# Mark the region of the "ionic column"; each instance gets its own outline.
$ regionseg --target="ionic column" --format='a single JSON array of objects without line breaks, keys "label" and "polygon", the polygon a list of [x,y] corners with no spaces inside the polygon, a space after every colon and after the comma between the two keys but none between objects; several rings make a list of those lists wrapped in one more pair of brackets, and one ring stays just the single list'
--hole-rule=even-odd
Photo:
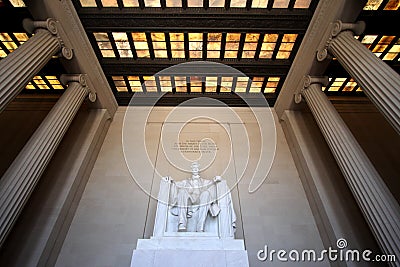
[{"label": "ionic column", "polygon": [[396,255],[397,260],[400,256],[400,208],[397,202],[354,137],[349,129],[327,97],[321,90],[321,84],[327,83],[328,79],[309,76],[305,78],[304,88],[301,93],[301,95],[297,95],[296,102],[300,101],[303,95],[309,107],[345,178],[364,216],[384,253]]},{"label": "ionic column", "polygon": [[48,19],[45,21],[33,21],[25,18],[24,23],[24,27],[26,31],[34,34],[31,38],[6,57],[0,61],[0,112],[19,94],[29,81],[46,65],[49,60],[61,50],[62,55],[67,59],[71,59],[73,55],[72,50],[65,47],[58,33],[57,22],[53,19]]},{"label": "ionic column", "polygon": [[382,60],[376,56],[359,41],[354,38],[354,33],[358,35],[364,31],[365,23],[361,22],[354,24],[344,23],[337,21],[332,27],[331,35],[326,43],[318,52],[317,59],[321,61],[327,58],[328,53],[336,57],[339,62],[346,70],[357,82],[369,98],[383,114],[400,135],[400,75],[398,74]]},{"label": "ionic column", "polygon": [[8,233],[12,227],[23,207],[53,155],[86,96],[89,94],[89,98],[94,101],[96,95],[87,88],[85,79],[83,75],[73,75],[71,76],[61,76],[62,81],[68,81],[68,87],[55,105],[29,140],[0,180],[0,245],[3,243]]}]

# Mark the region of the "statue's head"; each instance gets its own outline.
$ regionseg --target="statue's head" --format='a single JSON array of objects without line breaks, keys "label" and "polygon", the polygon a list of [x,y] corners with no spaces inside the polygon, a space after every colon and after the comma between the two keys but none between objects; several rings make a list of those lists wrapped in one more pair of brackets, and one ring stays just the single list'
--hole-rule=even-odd
[{"label": "statue's head", "polygon": [[198,162],[193,162],[191,165],[192,173],[192,177],[194,178],[198,178],[199,176],[199,172],[200,164],[199,166]]}]

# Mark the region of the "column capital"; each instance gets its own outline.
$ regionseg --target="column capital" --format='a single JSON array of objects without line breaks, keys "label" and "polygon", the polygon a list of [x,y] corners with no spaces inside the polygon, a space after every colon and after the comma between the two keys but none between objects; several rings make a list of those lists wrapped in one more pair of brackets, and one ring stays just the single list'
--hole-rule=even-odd
[{"label": "column capital", "polygon": [[317,54],[317,59],[318,61],[322,61],[328,58],[329,54],[328,49],[332,40],[336,37],[342,32],[348,31],[353,33],[354,34],[359,35],[363,33],[365,29],[366,25],[364,21],[359,21],[355,23],[345,23],[339,20],[336,21],[330,25],[330,29],[327,31],[329,32],[327,36],[323,39],[318,47]]},{"label": "column capital", "polygon": [[326,87],[329,82],[329,78],[326,76],[312,76],[308,75],[303,77],[303,86],[297,90],[294,96],[295,103],[298,104],[302,101],[302,93],[306,90],[313,84],[320,84]]},{"label": "column capital", "polygon": [[91,87],[88,86],[87,81],[88,80],[86,76],[88,76],[85,74],[62,74],[60,77],[60,82],[65,85],[66,85],[71,82],[75,82],[78,83],[87,90],[89,94],[88,97],[91,102],[95,102],[97,97],[96,95],[96,91]]},{"label": "column capital", "polygon": [[60,33],[63,31],[61,26],[58,21],[52,18],[49,18],[43,21],[35,21],[29,18],[25,18],[23,21],[23,27],[27,32],[31,34],[40,29],[42,29],[46,30],[52,34],[52,35],[56,36],[60,44],[61,48],[61,55],[65,58],[69,60],[73,58],[73,53],[72,49],[66,46],[65,43],[62,38]]}]

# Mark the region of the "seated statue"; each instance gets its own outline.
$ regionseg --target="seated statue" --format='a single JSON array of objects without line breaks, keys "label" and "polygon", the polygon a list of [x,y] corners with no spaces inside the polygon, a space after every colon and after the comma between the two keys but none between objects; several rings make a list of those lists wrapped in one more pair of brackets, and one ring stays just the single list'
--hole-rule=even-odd
[{"label": "seated statue", "polygon": [[204,232],[204,227],[208,212],[214,217],[218,216],[220,209],[216,201],[216,188],[215,184],[221,181],[221,176],[216,176],[213,181],[201,178],[199,174],[199,165],[197,162],[193,162],[191,166],[192,172],[192,176],[188,179],[176,182],[172,181],[172,183],[176,185],[171,187],[171,213],[176,216],[179,216],[178,229],[179,232],[185,232],[187,228],[187,218],[190,218],[194,212],[198,212],[196,226],[196,232]]},{"label": "seated statue", "polygon": [[[199,235],[216,236],[214,237],[233,239],[236,228],[236,216],[233,205],[231,193],[226,181],[217,175],[213,180],[202,179],[199,174],[199,164],[195,162],[191,164],[192,174],[190,178],[180,181],[175,181],[169,176],[162,177],[160,181],[160,187],[157,199],[157,207],[154,227],[153,236],[157,238],[168,236],[173,236],[175,232],[198,232]],[[180,233],[179,234],[184,235],[187,233]],[[193,233],[189,234],[193,237]]]}]

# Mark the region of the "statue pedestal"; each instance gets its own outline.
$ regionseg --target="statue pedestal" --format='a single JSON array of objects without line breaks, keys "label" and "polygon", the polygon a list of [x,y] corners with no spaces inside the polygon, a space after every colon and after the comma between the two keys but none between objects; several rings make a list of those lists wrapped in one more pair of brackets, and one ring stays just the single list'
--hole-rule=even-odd
[{"label": "statue pedestal", "polygon": [[234,229],[236,217],[233,207],[230,192],[225,180],[220,181],[214,185],[215,196],[216,202],[221,209],[217,217],[212,217],[209,213],[205,223],[205,232],[194,232],[192,229],[196,219],[196,214],[194,213],[192,218],[188,219],[187,232],[178,232],[177,226],[178,222],[177,216],[172,215],[170,211],[174,204],[172,198],[171,191],[175,190],[174,185],[169,178],[163,178],[160,183],[160,187],[153,236],[149,239],[139,239],[137,243],[137,248],[133,252],[131,263],[131,267],[178,267],[182,266],[201,267],[205,266],[226,267],[249,267],[247,252],[245,249],[243,240],[234,239]]},{"label": "statue pedestal", "polygon": [[175,267],[182,266],[201,267],[205,266],[228,267],[249,267],[248,259],[243,240],[227,239],[219,239],[208,237],[164,237],[162,238],[138,239],[137,247],[132,256],[131,267],[163,267],[168,266]]}]

